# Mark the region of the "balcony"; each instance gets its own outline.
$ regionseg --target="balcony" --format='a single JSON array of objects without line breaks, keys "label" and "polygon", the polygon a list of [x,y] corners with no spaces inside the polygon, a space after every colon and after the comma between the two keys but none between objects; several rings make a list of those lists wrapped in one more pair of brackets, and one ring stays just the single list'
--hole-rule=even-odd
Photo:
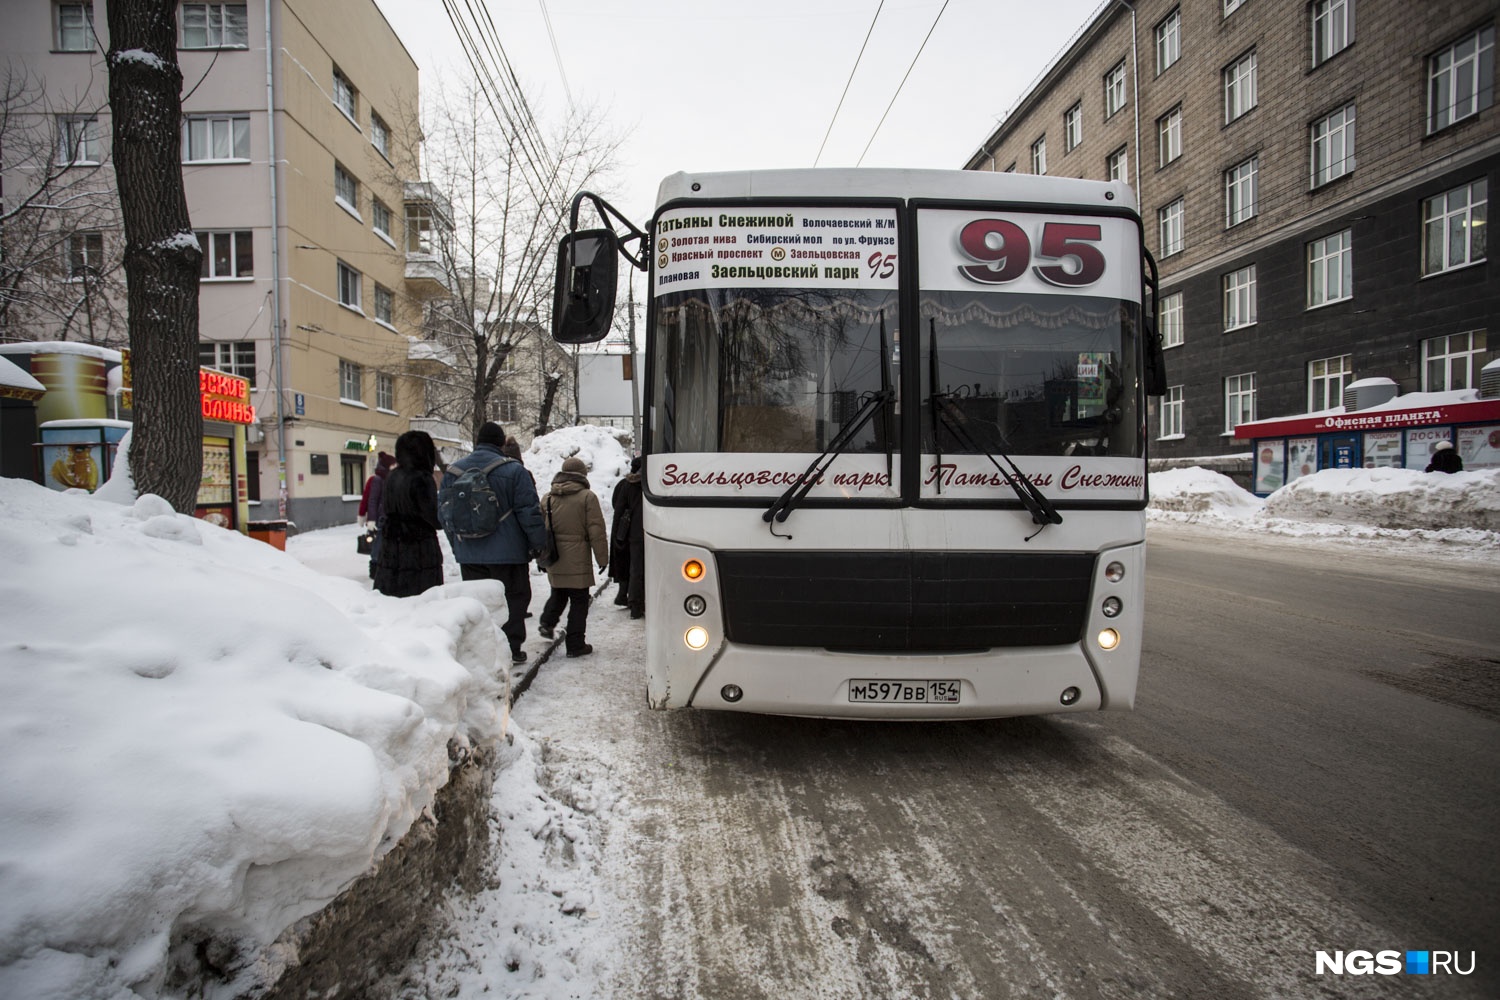
[{"label": "balcony", "polygon": [[452,295],[453,289],[441,253],[441,248],[452,227],[451,204],[431,182],[409,181],[404,184],[404,195],[407,239],[406,250],[405,276],[408,293],[417,298],[434,298]]}]

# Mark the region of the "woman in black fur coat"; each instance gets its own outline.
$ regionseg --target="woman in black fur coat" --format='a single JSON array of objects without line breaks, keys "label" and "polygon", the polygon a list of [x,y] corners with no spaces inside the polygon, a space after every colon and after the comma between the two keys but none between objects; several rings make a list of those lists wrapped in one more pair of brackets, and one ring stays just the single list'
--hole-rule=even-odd
[{"label": "woman in black fur coat", "polygon": [[409,431],[399,436],[395,444],[396,466],[388,473],[384,487],[384,514],[379,532],[381,541],[374,578],[374,588],[384,594],[397,597],[412,596],[443,583],[443,558],[437,535],[440,525],[437,512],[437,496],[433,470],[437,464],[437,451],[430,435],[422,431]]}]

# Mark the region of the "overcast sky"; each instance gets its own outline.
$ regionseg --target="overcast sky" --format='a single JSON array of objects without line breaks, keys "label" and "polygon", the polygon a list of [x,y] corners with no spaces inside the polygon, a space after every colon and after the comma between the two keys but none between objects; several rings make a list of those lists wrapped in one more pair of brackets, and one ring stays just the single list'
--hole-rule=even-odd
[{"label": "overcast sky", "polygon": [[[488,14],[534,112],[545,121],[562,114],[569,101],[599,106],[627,137],[620,156],[619,184],[611,201],[640,225],[649,218],[660,178],[674,172],[779,167],[864,166],[960,168],[1027,88],[1100,6],[1100,0],[946,0],[893,0],[488,0]],[[471,74],[442,0],[375,0],[420,67],[424,94],[448,74]],[[451,0],[459,10],[481,10],[484,0]]]}]

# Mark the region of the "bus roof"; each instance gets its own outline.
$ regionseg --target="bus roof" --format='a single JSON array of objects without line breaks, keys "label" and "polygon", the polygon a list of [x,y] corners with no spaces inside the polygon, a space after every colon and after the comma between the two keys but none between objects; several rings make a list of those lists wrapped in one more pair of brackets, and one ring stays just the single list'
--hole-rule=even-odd
[{"label": "bus roof", "polygon": [[697,173],[678,172],[665,178],[658,189],[657,208],[673,200],[815,197],[927,198],[1079,205],[1097,204],[1100,208],[1139,210],[1133,191],[1124,183],[1011,173],[959,170],[870,168],[806,168]]}]

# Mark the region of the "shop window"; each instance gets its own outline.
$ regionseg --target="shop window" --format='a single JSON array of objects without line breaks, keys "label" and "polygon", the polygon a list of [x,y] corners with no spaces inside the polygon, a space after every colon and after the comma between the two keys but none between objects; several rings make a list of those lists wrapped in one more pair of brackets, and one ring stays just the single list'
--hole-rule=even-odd
[{"label": "shop window", "polygon": [[348,498],[355,499],[361,497],[365,478],[366,457],[362,455],[346,455],[341,455],[341,493]]}]

